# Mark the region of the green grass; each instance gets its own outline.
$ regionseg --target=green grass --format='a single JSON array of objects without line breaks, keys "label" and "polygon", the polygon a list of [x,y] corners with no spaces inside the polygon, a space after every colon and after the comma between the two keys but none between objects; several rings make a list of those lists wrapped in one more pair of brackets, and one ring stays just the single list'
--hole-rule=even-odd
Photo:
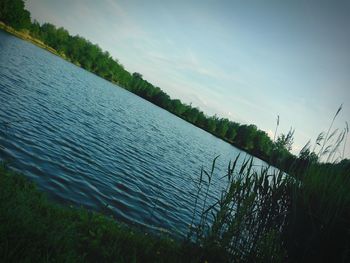
[{"label": "green grass", "polygon": [[350,262],[350,162],[346,161],[342,164],[315,164],[310,166],[300,177],[300,184],[294,187],[291,206],[289,209],[288,224],[285,230],[284,235],[285,245],[291,258],[296,262]]},{"label": "green grass", "polygon": [[167,237],[158,236],[121,224],[106,216],[86,210],[59,206],[50,202],[44,195],[37,190],[34,184],[30,182],[23,176],[12,172],[2,165],[0,169],[0,262],[7,262],[205,262],[200,248],[180,241],[175,241]]},{"label": "green grass", "polygon": [[[293,162],[288,170],[288,175],[278,171],[270,171],[267,167],[263,167],[259,170],[254,170],[252,159],[245,160],[241,167],[236,166],[239,156],[234,162],[229,164],[226,175],[220,178],[227,180],[227,184],[217,202],[207,205],[206,201],[211,185],[216,158],[214,159],[210,173],[202,170],[198,185],[197,198],[195,203],[204,203],[203,207],[198,210],[201,215],[200,223],[191,229],[190,236],[205,249],[216,250],[217,255],[224,255],[225,262],[237,262],[241,263],[258,262],[296,262],[300,263],[319,262],[350,262],[350,160],[336,161],[344,157],[346,141],[349,130],[347,124],[345,130],[336,129],[332,131],[333,123],[343,106],[340,106],[333,118],[328,130],[320,134],[316,140],[315,146],[312,151],[309,143],[303,148],[298,159]],[[319,163],[323,159],[328,163]]]},{"label": "green grass", "polygon": [[[229,164],[225,175],[220,175],[227,183],[215,203],[208,202],[215,172],[215,157],[209,172],[202,169],[197,185],[197,194],[194,203],[194,209],[187,240],[173,240],[166,236],[159,236],[119,223],[113,218],[81,208],[62,207],[49,201],[35,186],[23,176],[10,171],[4,164],[0,164],[0,262],[218,262],[248,263],[253,262],[269,263],[350,262],[350,160],[344,160],[339,163],[318,163],[320,158],[333,159],[343,139],[345,146],[348,128],[336,137],[334,132],[321,133],[316,142],[321,147],[318,154],[307,145],[296,162],[292,164],[288,174],[265,167],[255,170],[251,159],[246,160],[238,167],[239,156]],[[200,222],[195,224],[194,216],[201,214]],[[332,137],[336,139],[333,147],[330,143]]]},{"label": "green grass", "polygon": [[202,213],[200,224],[192,227],[188,240],[174,240],[165,236],[158,236],[123,224],[110,217],[83,209],[60,206],[51,202],[26,178],[7,169],[4,165],[0,165],[0,262],[234,262],[238,263],[255,262],[350,262],[350,162],[329,165],[321,164],[310,165],[298,178],[283,176],[281,172],[269,172],[267,168],[260,170],[254,170],[251,161],[247,160],[242,167],[236,167],[236,162],[231,163],[224,178],[228,183],[221,196],[215,204],[204,203],[210,190],[210,182],[214,174],[214,162],[210,174],[203,170],[199,186],[198,199],[202,199],[197,207]]},{"label": "green grass", "polygon": [[198,184],[198,193],[196,203],[204,204],[203,207],[196,207],[201,215],[200,223],[192,227],[190,235],[204,250],[212,251],[217,257],[215,262],[237,262],[241,263],[258,262],[300,262],[350,262],[350,162],[345,160],[338,164],[329,164],[311,163],[305,168],[294,166],[295,170],[289,175],[284,174],[280,171],[270,171],[267,166],[255,171],[252,165],[252,159],[246,160],[241,167],[236,167],[238,158],[228,166],[227,173],[222,179],[227,180],[227,185],[215,204],[206,204],[206,197],[210,191],[213,172],[214,161],[210,172],[202,171]]},{"label": "green grass", "polygon": [[[222,179],[227,180],[227,185],[217,202],[206,206],[204,201],[199,203],[204,203],[205,208],[201,209],[202,221],[191,231],[192,236],[201,246],[207,250],[216,250],[217,255],[221,255],[220,262],[284,262],[286,253],[286,250],[281,242],[282,238],[281,233],[286,224],[287,213],[290,206],[291,189],[295,181],[284,176],[283,172],[270,172],[269,167],[264,167],[260,169],[254,169],[252,157],[245,161],[241,167],[237,167],[238,156],[234,162],[228,166],[227,173]],[[210,189],[211,178],[214,176],[212,168],[210,173],[202,172],[208,176],[201,176],[199,182],[199,188],[203,192],[208,193]]]}]

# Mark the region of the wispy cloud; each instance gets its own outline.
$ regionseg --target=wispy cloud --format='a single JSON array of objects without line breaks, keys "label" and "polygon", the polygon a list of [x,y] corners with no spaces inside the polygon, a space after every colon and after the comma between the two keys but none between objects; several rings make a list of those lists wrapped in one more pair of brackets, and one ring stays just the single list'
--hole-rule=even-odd
[{"label": "wispy cloud", "polygon": [[[256,124],[260,128],[269,132],[275,124],[275,115],[280,114],[282,118],[280,131],[288,130],[292,125],[296,130],[295,137],[296,145],[302,145],[326,127],[335,109],[350,96],[348,85],[350,81],[349,55],[350,35],[346,27],[350,22],[348,7],[338,4],[331,10],[320,4],[317,10],[307,3],[302,11],[294,2],[290,2],[271,6],[272,2],[252,6],[244,2],[230,1],[219,2],[215,1],[147,1],[105,0],[98,1],[90,0],[27,0],[26,5],[36,19],[53,23],[66,28],[72,33],[83,36],[107,50],[124,65],[127,70],[140,72],[147,80],[163,89],[172,96],[199,107],[209,114],[217,114],[237,121]],[[340,125],[349,119],[350,107],[345,104],[344,113],[336,122]]]}]

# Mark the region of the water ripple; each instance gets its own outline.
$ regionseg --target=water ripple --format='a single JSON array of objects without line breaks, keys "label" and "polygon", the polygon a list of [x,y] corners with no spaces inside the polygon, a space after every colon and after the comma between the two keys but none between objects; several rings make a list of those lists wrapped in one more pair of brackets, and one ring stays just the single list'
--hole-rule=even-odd
[{"label": "water ripple", "polygon": [[[10,160],[12,167],[24,173],[52,198],[62,202],[110,213],[120,220],[154,230],[165,228],[177,235],[185,235],[191,218],[194,200],[195,185],[191,179],[199,176],[201,166],[209,168],[214,157],[221,153],[217,173],[222,176],[229,160],[235,158],[240,151],[235,148],[142,99],[55,56],[21,40],[0,32],[0,45],[5,40],[12,45],[3,45],[0,51],[0,122],[11,122],[8,126],[0,125],[0,155],[0,159]],[[211,200],[218,196],[220,187],[216,187]]]}]

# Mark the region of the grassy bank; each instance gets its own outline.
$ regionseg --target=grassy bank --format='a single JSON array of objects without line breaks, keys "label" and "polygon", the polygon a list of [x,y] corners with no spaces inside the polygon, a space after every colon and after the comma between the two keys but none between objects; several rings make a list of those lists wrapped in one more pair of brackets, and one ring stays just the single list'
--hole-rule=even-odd
[{"label": "grassy bank", "polygon": [[[291,172],[293,176],[288,176],[280,171],[271,171],[268,166],[260,169],[254,169],[251,160],[246,160],[242,166],[236,167],[237,159],[229,165],[226,175],[222,178],[227,180],[227,185],[216,203],[197,207],[202,214],[200,224],[194,227],[192,234],[199,245],[206,249],[215,249],[227,258],[227,262],[237,262],[242,263],[259,262],[280,263],[284,262],[297,263],[322,262],[326,263],[337,262],[350,263],[350,162],[345,160],[338,164],[324,164],[314,163],[303,169],[298,168]],[[198,184],[198,197],[204,203],[211,190],[211,179],[216,173],[203,171]]]},{"label": "grassy bank", "polygon": [[121,224],[109,217],[82,209],[59,206],[48,201],[46,197],[36,189],[35,185],[27,180],[24,176],[12,172],[2,165],[0,169],[0,262],[7,262],[204,262],[200,257],[199,249],[171,239],[166,237],[155,236]]},{"label": "grassy bank", "polygon": [[45,44],[41,41],[38,39],[31,36],[28,30],[16,30],[10,26],[7,25],[0,21],[0,29],[1,29],[17,37],[32,43],[39,47],[44,49],[58,56],[60,56],[65,59],[66,59],[64,55],[63,54],[59,54],[56,50]]},{"label": "grassy bank", "polygon": [[[165,236],[159,236],[119,223],[113,218],[81,208],[63,207],[49,201],[36,187],[23,176],[12,172],[2,164],[0,168],[0,262],[230,262],[239,263],[262,262],[278,263],[287,262],[293,263],[314,262],[350,262],[350,165],[348,161],[335,165],[314,165],[298,176],[298,180],[284,177],[282,172],[270,173],[267,167],[255,172],[248,159],[241,168],[235,169],[236,161],[228,167],[228,172],[225,177],[228,181],[227,187],[215,204],[205,204],[197,209],[203,210],[200,225],[194,225],[189,235],[195,243],[184,240],[174,240]],[[210,179],[214,176],[213,170],[209,172],[202,171],[197,199],[205,199],[210,191]]]},{"label": "grassy bank", "polygon": [[21,39],[29,42],[43,49],[48,51],[53,54],[62,58],[67,61],[72,63],[79,67],[81,67],[81,66],[78,62],[74,62],[69,59],[63,52],[60,52],[53,48],[47,45],[42,41],[40,39],[36,38],[31,35],[29,30],[25,29],[19,30],[17,30],[10,26],[0,21],[0,29]]}]

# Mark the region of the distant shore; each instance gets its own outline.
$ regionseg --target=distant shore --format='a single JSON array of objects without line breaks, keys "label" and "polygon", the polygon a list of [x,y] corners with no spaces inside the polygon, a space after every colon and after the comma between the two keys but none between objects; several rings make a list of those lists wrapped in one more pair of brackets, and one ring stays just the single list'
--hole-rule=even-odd
[{"label": "distant shore", "polygon": [[0,29],[23,40],[27,41],[43,49],[48,51],[53,54],[60,57],[65,60],[76,65],[77,66],[81,67],[82,66],[77,63],[72,62],[64,53],[62,53],[58,52],[58,51],[51,47],[47,45],[42,41],[38,39],[31,36],[29,31],[25,29],[21,30],[17,30],[10,26],[0,21]]},{"label": "distant shore", "polygon": [[[10,26],[7,25],[0,21],[0,29],[1,29],[21,39],[29,42],[41,48],[46,50],[55,55],[60,57],[69,62],[79,67],[82,67],[79,63],[71,61],[64,53],[61,53],[49,46],[44,43],[40,40],[31,36],[28,30],[16,30]],[[245,149],[234,144],[234,142],[226,138],[221,137],[217,135],[207,131],[204,127],[199,126],[187,120],[183,116],[172,113],[175,115],[187,122],[188,122],[197,127],[209,133],[217,138],[222,140],[243,151],[245,151],[250,154],[254,155]],[[261,156],[255,156],[258,158],[266,162],[270,161],[266,159]],[[109,81],[113,84],[118,85],[118,83],[113,81]],[[132,92],[132,93],[136,95],[136,94]],[[140,97],[144,99],[146,98]]]},{"label": "distant shore", "polygon": [[[251,149],[244,146],[247,142],[242,142],[242,140],[253,140],[252,138],[248,139],[248,136],[246,136],[238,142],[228,137],[218,133],[215,129],[211,130],[206,122],[210,120],[214,122],[213,117],[205,117],[206,121],[200,123],[191,119],[185,114],[176,112],[167,106],[162,105],[162,102],[156,101],[152,98],[150,98],[141,91],[141,93],[131,88],[126,84],[112,78],[109,78],[98,73],[98,71],[86,68],[82,63],[84,63],[67,55],[63,51],[59,51],[46,44],[41,40],[32,36],[30,30],[24,29],[17,30],[10,26],[0,21],[0,29],[1,29],[21,39],[29,42],[39,47],[48,51],[53,54],[62,58],[67,61],[104,79],[109,82],[127,90],[132,93],[173,114],[187,122],[230,144],[235,147],[257,158],[282,170],[288,171],[290,164],[297,158],[284,149],[281,149],[281,152],[274,154],[270,151],[262,149],[263,145],[268,145],[272,149],[275,147],[273,142],[268,138],[267,134],[257,130],[256,136],[259,143]],[[139,81],[150,84],[141,78],[137,80],[137,76],[133,81],[139,82]],[[196,110],[196,108],[192,108],[188,106],[190,111]],[[249,133],[250,127],[247,128],[245,132]],[[162,94],[166,97],[166,93],[160,92]],[[219,125],[219,118],[218,121],[215,125]],[[265,144],[260,142],[265,140]],[[282,158],[275,156],[285,156]],[[235,124],[231,123],[230,125]]]},{"label": "distant shore", "polygon": [[34,38],[30,35],[28,30],[22,30],[20,31],[16,30],[10,26],[7,25],[0,21],[0,29],[1,29],[17,37],[30,42],[41,48],[42,48],[52,53],[65,59],[66,59],[64,55],[60,54],[54,49],[43,43],[41,40]]}]

